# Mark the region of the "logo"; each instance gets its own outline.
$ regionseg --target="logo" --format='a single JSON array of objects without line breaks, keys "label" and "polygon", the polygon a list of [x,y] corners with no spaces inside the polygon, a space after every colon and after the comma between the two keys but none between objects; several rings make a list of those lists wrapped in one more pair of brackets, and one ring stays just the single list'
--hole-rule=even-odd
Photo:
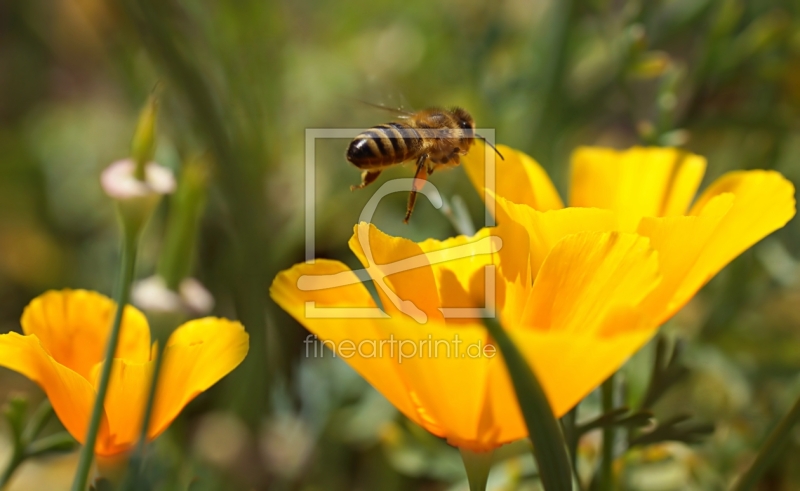
[{"label": "logo", "polygon": [[[429,317],[410,300],[401,298],[387,285],[386,276],[447,261],[466,258],[475,254],[493,254],[500,250],[502,243],[500,237],[488,236],[472,244],[457,245],[443,251],[421,254],[387,264],[376,264],[369,239],[369,227],[359,226],[356,230],[356,237],[364,253],[368,266],[358,270],[328,275],[303,275],[298,280],[297,287],[304,292],[331,289],[371,280],[398,310],[421,324],[426,323]],[[316,216],[315,189],[316,160],[315,156],[316,140],[328,138],[352,139],[361,132],[354,129],[307,129],[305,137],[305,208],[306,262],[311,263],[315,262],[315,220]],[[430,181],[410,178],[400,178],[387,181],[375,191],[361,212],[359,222],[370,223],[381,200],[388,195],[399,192],[408,193],[414,185],[418,186],[418,193],[426,197],[436,209],[442,209],[444,201],[437,188]],[[439,308],[444,318],[495,318],[495,265],[488,265],[484,267],[485,283],[485,295],[483,306],[478,308]],[[306,318],[389,318],[388,314],[376,307],[317,307],[313,301],[308,301],[305,307]],[[496,154],[487,144],[484,148],[484,175],[485,189],[484,202],[486,206],[484,226],[493,226],[495,206],[494,198]],[[494,130],[478,129],[480,133],[494,140]]]}]

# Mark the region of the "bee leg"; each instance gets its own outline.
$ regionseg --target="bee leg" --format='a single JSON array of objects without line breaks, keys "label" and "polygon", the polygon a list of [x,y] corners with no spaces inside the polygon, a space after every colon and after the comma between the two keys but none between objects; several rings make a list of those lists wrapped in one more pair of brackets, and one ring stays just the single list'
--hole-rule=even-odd
[{"label": "bee leg", "polygon": [[352,191],[363,188],[375,181],[381,173],[381,170],[364,170],[361,175],[362,181],[359,185],[351,185],[350,189]]},{"label": "bee leg", "polygon": [[[415,204],[417,192],[422,186],[417,187],[417,181],[415,181],[413,185],[409,196],[406,215],[403,221],[407,224],[412,214]],[[414,178],[423,180],[427,179],[429,172],[425,164],[428,157],[427,153],[419,157],[417,163],[416,172]]]},{"label": "bee leg", "polygon": [[428,161],[426,166],[427,168],[427,175],[429,176],[433,174],[435,170],[436,166],[436,165],[434,162]]}]

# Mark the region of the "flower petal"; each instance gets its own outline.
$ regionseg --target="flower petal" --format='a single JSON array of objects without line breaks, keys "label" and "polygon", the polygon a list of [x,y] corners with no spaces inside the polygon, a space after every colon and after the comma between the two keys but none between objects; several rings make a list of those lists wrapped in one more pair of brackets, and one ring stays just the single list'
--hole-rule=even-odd
[{"label": "flower petal", "polygon": [[671,148],[649,148],[635,147],[625,151],[593,147],[582,147],[573,152],[570,204],[576,207],[595,207],[613,210],[619,214],[621,230],[634,232],[642,216],[671,216],[684,214],[692,200],[705,172],[706,162],[703,157]]},{"label": "flower petal", "polygon": [[534,276],[539,270],[545,259],[557,242],[565,236],[581,232],[609,232],[617,229],[616,217],[612,211],[596,208],[567,208],[542,212],[525,205],[516,204],[501,197],[497,197],[498,211],[498,220],[501,224],[506,220],[512,221],[522,226],[527,232],[529,237],[530,259],[531,272]]},{"label": "flower petal", "polygon": [[739,171],[726,174],[711,185],[692,208],[692,216],[673,218],[646,218],[642,220],[638,232],[651,238],[653,247],[658,251],[665,279],[648,303],[661,305],[660,322],[664,322],[687,303],[710,279],[739,254],[773,231],[783,226],[795,213],[794,186],[775,171]]},{"label": "flower petal", "polygon": [[527,155],[504,145],[497,145],[498,150],[504,155],[504,160],[498,157],[494,158],[494,166],[485,165],[487,152],[494,153],[492,149],[487,147],[483,142],[476,140],[476,146],[461,160],[473,184],[483,199],[486,186],[487,172],[495,181],[495,185],[487,189],[512,202],[520,204],[526,204],[538,210],[544,211],[563,208],[563,203],[554,185],[545,171],[537,162]]},{"label": "flower petal", "polygon": [[[27,334],[35,334],[43,346],[57,362],[73,370],[90,381],[93,367],[104,359],[107,340],[116,306],[112,300],[98,293],[84,290],[62,290],[47,292],[32,300],[24,310],[21,320],[23,331]],[[150,333],[146,318],[141,312],[129,305],[125,309],[116,356],[134,362],[146,362],[150,355]]]},{"label": "flower petal", "polygon": [[[358,318],[359,314],[354,313],[334,318],[333,314],[308,315],[306,304],[314,301],[313,307],[321,309],[365,308],[377,308],[373,299],[355,274],[345,265],[337,261],[317,260],[312,264],[302,263],[278,274],[269,291],[274,301],[306,328],[324,341],[323,345],[335,350],[341,347],[347,347],[350,341],[357,347],[362,340],[375,340],[378,344],[376,353],[372,351],[373,346],[361,345],[361,357],[357,351],[352,355],[342,351],[337,355],[341,357],[407,417],[432,431],[436,428],[424,419],[417,400],[413,400],[412,393],[394,355],[397,346],[380,342],[390,338],[391,332],[385,329],[389,323],[378,323],[378,319]],[[407,316],[388,319],[393,324],[406,322]],[[318,352],[319,347],[314,345],[314,356],[327,356],[322,352]],[[337,286],[329,282],[333,278],[341,280]],[[416,329],[420,326],[411,320]]]},{"label": "flower petal", "polygon": [[[535,280],[522,321],[522,325],[545,331],[559,331],[571,333],[578,336],[607,334],[613,323],[619,321],[621,316],[634,319],[625,312],[638,308],[647,295],[656,287],[660,280],[657,254],[650,246],[649,239],[633,234],[614,232],[584,232],[565,237],[557,243],[545,260]],[[622,328],[634,329],[639,326],[618,326]]]},{"label": "flower petal", "polygon": [[[629,330],[608,336],[595,336],[590,333],[578,334],[561,331],[542,331],[510,328],[509,333],[537,376],[557,417],[563,416],[619,368],[652,337],[656,330],[652,327],[648,329]],[[487,396],[491,414],[490,418],[496,426],[496,440],[501,443],[513,441],[527,436],[527,431],[517,404],[507,402],[515,397],[502,357],[497,355],[493,361],[488,377]]]},{"label": "flower petal", "polygon": [[[475,441],[480,431],[479,425],[483,412],[487,365],[478,348],[486,345],[486,331],[479,325],[451,328],[439,322],[429,321],[422,325],[405,316],[375,319],[359,318],[353,313],[346,318],[323,318],[306,311],[306,303],[313,301],[316,308],[375,307],[374,301],[354,273],[343,264],[336,261],[317,260],[314,264],[300,264],[279,274],[271,289],[272,298],[285,310],[312,332],[325,341],[324,345],[336,350],[348,343],[353,353],[339,352],[341,357],[409,418],[433,433],[454,442]],[[310,288],[311,283],[300,279],[312,275],[334,275],[350,284],[333,287],[324,279],[318,280],[320,289]],[[435,244],[429,242],[426,246],[435,249]],[[469,381],[468,387],[457,381]]]},{"label": "flower petal", "polygon": [[[643,302],[659,281],[657,254],[650,248],[648,239],[633,234],[614,232],[584,232],[565,236],[555,244],[540,269],[529,298],[524,318],[516,326],[505,321],[505,327],[537,375],[557,416],[562,416],[616,370],[656,332],[656,326],[648,321]],[[488,420],[495,426],[493,431],[487,430],[500,443],[516,440],[528,434],[517,405],[506,402],[514,399],[514,392],[501,357],[491,360],[487,381]]]},{"label": "flower petal", "polygon": [[[412,317],[420,323],[428,319],[442,320],[442,314],[438,309],[440,302],[436,281],[426,255],[419,245],[407,239],[387,235],[370,223],[361,222],[354,229],[354,234],[349,243],[351,249],[367,270],[377,287],[384,311],[395,317],[402,312]],[[391,299],[390,295],[396,295],[397,306]],[[381,285],[384,280],[389,291],[385,291]]]},{"label": "flower petal", "polygon": [[163,362],[159,378],[156,400],[148,435],[152,439],[164,431],[186,405],[199,394],[209,388],[229,373],[243,361],[249,349],[249,337],[241,323],[219,318],[207,317],[184,323],[173,332],[166,344],[163,354]]},{"label": "flower petal", "polygon": [[436,280],[440,302],[439,306],[443,308],[473,308],[485,298],[485,268],[494,263],[494,254],[498,249],[499,240],[491,235],[493,229],[485,228],[477,232],[473,237],[459,236],[442,241],[431,239],[425,240],[417,245],[426,253]]},{"label": "flower petal", "polygon": [[[89,381],[71,369],[60,364],[49,355],[35,335],[23,336],[14,332],[0,335],[0,365],[22,374],[36,383],[43,389],[51,403],[55,412],[68,432],[79,442],[84,442],[96,393]],[[108,422],[104,413],[101,420],[100,437],[107,436]]]},{"label": "flower petal", "polygon": [[795,190],[793,184],[776,171],[753,170],[732,172],[724,175],[711,184],[692,208],[691,214],[698,215],[708,206],[715,196],[724,193],[732,193],[735,198],[731,209],[722,220],[698,263],[703,265],[706,277],[698,288],[736,257],[754,244],[774,231],[784,226],[795,214]]},{"label": "flower petal", "polygon": [[[104,403],[104,408],[108,421],[108,432],[97,439],[95,453],[102,456],[109,456],[128,451],[137,443],[140,434],[144,408],[147,401],[154,368],[154,362],[150,361],[143,363],[133,363],[123,359],[116,358],[113,365],[107,394]],[[98,363],[95,367],[93,373],[94,386],[97,386],[103,363]]]},{"label": "flower petal", "polygon": [[[427,420],[423,426],[457,446],[466,446],[476,449],[493,448],[498,445],[493,433],[485,431],[485,415],[488,363],[488,359],[483,351],[488,340],[485,328],[473,318],[470,325],[455,328],[432,322],[419,326],[410,322],[398,323],[392,319],[378,321],[384,323],[398,341],[398,351],[404,353],[402,358],[398,357],[398,367],[409,391],[413,392],[413,398]],[[514,404],[516,399],[506,399],[505,404]]]},{"label": "flower petal", "polygon": [[709,278],[706,266],[700,262],[701,257],[722,220],[732,207],[734,196],[730,193],[723,193],[710,200],[698,216],[667,217],[644,217],[640,223],[638,233],[649,238],[654,249],[658,251],[663,280],[647,301],[652,308],[661,311],[657,317],[659,324],[663,323],[685,304]]}]

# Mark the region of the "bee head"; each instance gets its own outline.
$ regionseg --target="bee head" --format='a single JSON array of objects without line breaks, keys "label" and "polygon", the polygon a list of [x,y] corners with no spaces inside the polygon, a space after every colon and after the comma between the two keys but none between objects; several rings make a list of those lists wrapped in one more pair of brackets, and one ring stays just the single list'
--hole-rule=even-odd
[{"label": "bee head", "polygon": [[460,153],[463,155],[467,154],[469,148],[472,144],[475,136],[475,122],[471,115],[465,110],[459,107],[452,108],[452,113],[456,120],[461,133]]},{"label": "bee head", "polygon": [[465,130],[471,138],[471,136],[475,129],[475,124],[474,120],[470,114],[464,109],[459,107],[452,108],[452,113],[456,120],[460,129]]}]

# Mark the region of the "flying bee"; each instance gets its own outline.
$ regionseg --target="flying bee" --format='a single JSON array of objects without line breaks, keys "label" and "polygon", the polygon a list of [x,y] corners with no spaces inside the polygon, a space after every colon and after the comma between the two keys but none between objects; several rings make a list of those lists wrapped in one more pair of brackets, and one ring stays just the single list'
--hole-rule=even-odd
[{"label": "flying bee", "polygon": [[[349,145],[346,154],[347,160],[362,170],[361,184],[352,186],[350,190],[361,189],[375,181],[384,169],[409,161],[416,161],[415,181],[410,192],[404,223],[408,223],[413,211],[417,193],[427,179],[436,169],[453,167],[460,164],[460,156],[467,154],[476,137],[484,139],[475,132],[475,123],[472,117],[466,110],[457,107],[449,110],[440,108],[431,108],[412,113],[380,106],[375,106],[398,113],[398,120],[373,127],[357,135]],[[489,143],[498,155],[503,158],[499,151]]]}]

